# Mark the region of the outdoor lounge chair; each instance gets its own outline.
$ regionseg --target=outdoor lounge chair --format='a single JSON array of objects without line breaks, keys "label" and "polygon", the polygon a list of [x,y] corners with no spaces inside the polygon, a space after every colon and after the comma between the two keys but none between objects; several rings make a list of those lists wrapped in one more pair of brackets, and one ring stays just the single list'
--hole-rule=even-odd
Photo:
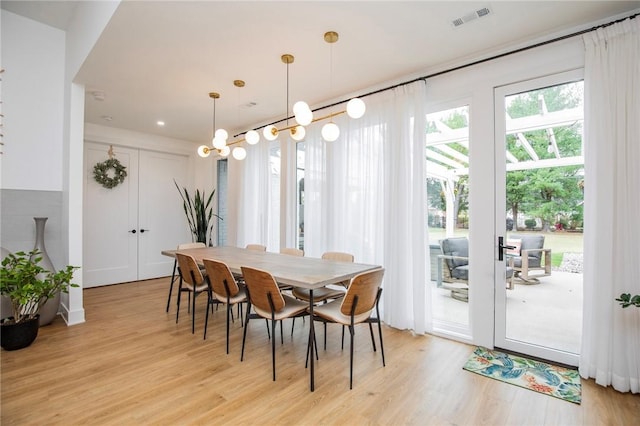
[{"label": "outdoor lounge chair", "polygon": [[[440,245],[442,252],[438,257],[437,287],[451,290],[451,297],[458,300],[464,301],[468,301],[468,290],[469,286],[468,281],[469,264],[468,259],[468,239],[465,237],[457,237],[455,238],[447,238],[440,241]],[[513,285],[512,281],[514,269],[507,265],[506,272],[506,285],[507,289],[513,289]]]},{"label": "outdoor lounge chair", "polygon": [[[506,252],[508,258],[508,265],[515,271],[515,277],[526,283],[539,283],[538,278],[551,275],[551,249],[544,249],[544,235],[525,235],[511,234],[507,240],[507,245],[517,247]],[[530,272],[535,272],[534,276]]]}]

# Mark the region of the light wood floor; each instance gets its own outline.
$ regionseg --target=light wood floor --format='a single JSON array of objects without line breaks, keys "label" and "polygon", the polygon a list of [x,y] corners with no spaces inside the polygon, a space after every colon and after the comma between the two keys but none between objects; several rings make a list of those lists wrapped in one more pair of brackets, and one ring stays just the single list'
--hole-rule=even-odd
[{"label": "light wood floor", "polygon": [[[225,424],[354,425],[358,424],[475,425],[636,425],[640,411],[640,396],[620,393],[597,385],[591,380],[583,380],[583,404],[577,405],[479,376],[461,369],[474,347],[432,336],[415,336],[408,332],[384,327],[387,366],[383,368],[379,353],[373,353],[366,325],[357,330],[354,389],[350,391],[348,382],[349,352],[340,350],[340,326],[329,327],[327,352],[320,349],[315,392],[309,392],[309,375],[304,366],[308,322],[298,320],[293,338],[289,336],[290,322],[285,322],[285,342],[277,345],[277,382],[272,382],[270,351],[264,320],[249,324],[248,345],[244,363],[239,361],[242,330],[238,321],[232,326],[231,353],[226,356],[224,347],[225,325],[224,309],[219,310],[210,320],[207,341],[202,341],[205,297],[198,297],[196,335],[190,334],[190,319],[184,308],[179,323],[175,325],[175,305],[165,314],[168,278],[84,290],[87,323],[68,328],[59,317],[49,326],[41,328],[37,340],[31,347],[18,351],[1,353],[1,425],[48,425]],[[317,326],[320,343],[323,335],[322,328]]]}]

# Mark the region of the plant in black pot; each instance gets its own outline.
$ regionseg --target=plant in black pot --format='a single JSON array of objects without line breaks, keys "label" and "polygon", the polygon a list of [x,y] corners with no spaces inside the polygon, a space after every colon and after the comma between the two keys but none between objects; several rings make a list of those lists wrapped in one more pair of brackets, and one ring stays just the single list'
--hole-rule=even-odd
[{"label": "plant in black pot", "polygon": [[21,349],[30,345],[37,336],[39,325],[39,311],[48,299],[54,297],[57,292],[67,293],[69,287],[78,287],[77,283],[72,285],[73,273],[77,267],[69,266],[56,272],[48,271],[38,264],[42,259],[38,250],[34,250],[28,253],[20,252],[10,254],[3,259],[0,271],[0,294],[10,299],[12,316],[1,320],[0,324],[1,338],[1,346],[6,350],[12,350]]}]

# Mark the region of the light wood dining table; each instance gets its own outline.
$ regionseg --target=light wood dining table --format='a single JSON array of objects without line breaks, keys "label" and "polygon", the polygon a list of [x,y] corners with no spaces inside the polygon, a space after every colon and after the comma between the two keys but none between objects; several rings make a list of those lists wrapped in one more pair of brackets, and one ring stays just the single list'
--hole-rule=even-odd
[{"label": "light wood dining table", "polygon": [[[309,289],[310,293],[309,312],[313,318],[313,290],[330,284],[334,284],[349,280],[360,273],[375,269],[381,266],[375,265],[336,261],[307,257],[301,257],[263,251],[258,251],[235,247],[224,246],[177,250],[165,250],[160,253],[164,255],[174,257],[177,252],[193,256],[198,264],[203,265],[203,259],[213,259],[227,264],[230,270],[235,274],[241,274],[241,267],[245,266],[269,272],[279,284]],[[315,386],[314,377],[314,364],[315,338],[314,321],[310,320],[309,339],[311,345],[310,352],[310,390],[314,391]]]}]

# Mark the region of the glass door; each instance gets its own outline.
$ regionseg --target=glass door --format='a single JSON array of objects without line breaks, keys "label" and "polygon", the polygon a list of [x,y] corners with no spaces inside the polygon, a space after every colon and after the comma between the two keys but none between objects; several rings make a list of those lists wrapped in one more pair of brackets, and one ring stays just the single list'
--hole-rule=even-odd
[{"label": "glass door", "polygon": [[495,347],[570,365],[577,365],[581,341],[582,313],[583,197],[584,166],[582,135],[583,123],[583,88],[581,71],[572,71],[495,89],[496,121],[496,217],[495,229],[497,252],[495,266]]},{"label": "glass door", "polygon": [[456,105],[427,114],[426,154],[429,254],[431,274],[429,284],[431,295],[431,308],[434,332],[468,339],[471,334],[469,328],[469,289],[470,285],[469,238],[469,104]]}]

